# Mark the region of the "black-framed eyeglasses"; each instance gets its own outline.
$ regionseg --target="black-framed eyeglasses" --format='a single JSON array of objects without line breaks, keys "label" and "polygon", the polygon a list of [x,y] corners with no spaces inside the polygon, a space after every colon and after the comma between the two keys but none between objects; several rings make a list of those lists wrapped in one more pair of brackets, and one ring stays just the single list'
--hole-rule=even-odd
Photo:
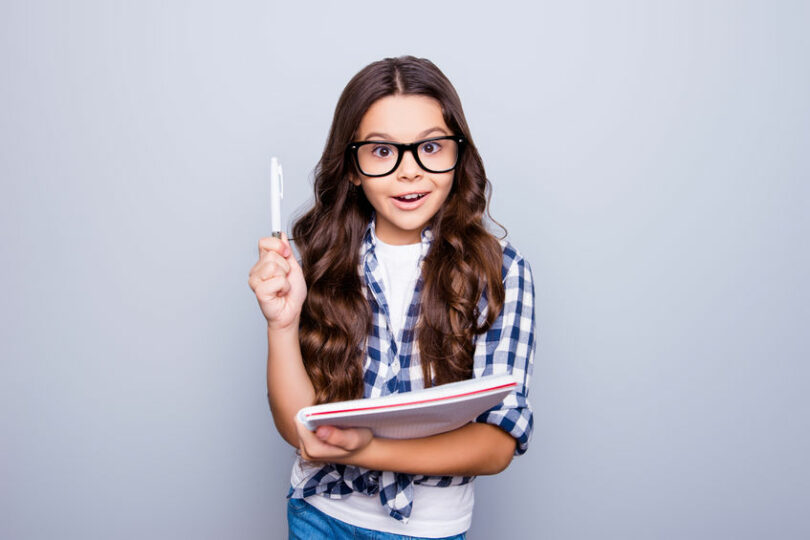
[{"label": "black-framed eyeglasses", "polygon": [[443,136],[422,140],[407,144],[384,141],[371,141],[353,142],[349,144],[347,150],[351,153],[358,168],[363,175],[370,177],[380,177],[389,175],[399,167],[404,153],[410,151],[418,165],[424,170],[431,173],[444,173],[453,170],[457,165],[464,145],[466,141],[463,136]]}]

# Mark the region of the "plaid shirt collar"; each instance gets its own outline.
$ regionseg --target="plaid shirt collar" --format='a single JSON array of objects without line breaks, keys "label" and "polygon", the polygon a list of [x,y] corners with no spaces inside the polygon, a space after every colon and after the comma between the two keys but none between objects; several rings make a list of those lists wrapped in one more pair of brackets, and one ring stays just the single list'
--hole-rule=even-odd
[{"label": "plaid shirt collar", "polygon": [[[364,398],[377,397],[397,392],[406,392],[423,387],[422,372],[417,351],[416,336],[416,323],[419,316],[421,304],[420,300],[423,280],[419,276],[406,313],[406,318],[398,334],[391,333],[390,314],[383,278],[383,270],[377,259],[375,249],[378,241],[374,216],[372,218],[366,231],[361,249],[360,265],[358,269],[360,275],[367,285],[366,294],[372,309],[372,330],[366,342],[367,353],[364,365]],[[429,250],[433,239],[433,233],[427,226],[421,233],[421,251],[418,264],[421,265]]]}]

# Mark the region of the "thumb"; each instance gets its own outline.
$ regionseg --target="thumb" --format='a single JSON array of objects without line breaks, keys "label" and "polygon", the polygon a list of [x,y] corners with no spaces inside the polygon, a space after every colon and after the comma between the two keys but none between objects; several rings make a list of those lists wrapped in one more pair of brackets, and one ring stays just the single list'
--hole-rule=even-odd
[{"label": "thumb", "polygon": [[286,249],[283,255],[287,261],[291,266],[300,267],[294,253],[292,248],[288,237],[286,233],[282,232],[282,240],[286,246]]},{"label": "thumb", "polygon": [[317,437],[328,444],[339,447],[346,451],[353,451],[363,447],[368,444],[372,436],[370,430],[363,428],[359,428],[339,429],[332,426],[320,426],[316,432]]}]

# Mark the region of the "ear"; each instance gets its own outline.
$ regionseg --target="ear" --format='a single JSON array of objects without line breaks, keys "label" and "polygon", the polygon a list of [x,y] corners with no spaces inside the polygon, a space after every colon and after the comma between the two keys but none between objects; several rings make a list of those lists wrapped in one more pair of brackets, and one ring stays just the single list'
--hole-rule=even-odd
[{"label": "ear", "polygon": [[360,179],[356,174],[352,173],[349,175],[349,179],[351,183],[358,187],[362,184],[361,183]]}]

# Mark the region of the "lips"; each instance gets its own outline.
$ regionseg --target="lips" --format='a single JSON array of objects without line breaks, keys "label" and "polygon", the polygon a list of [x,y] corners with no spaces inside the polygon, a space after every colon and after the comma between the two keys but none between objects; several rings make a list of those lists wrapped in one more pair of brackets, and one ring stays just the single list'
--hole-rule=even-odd
[{"label": "lips", "polygon": [[404,202],[413,202],[419,200],[428,194],[425,192],[420,193],[414,193],[406,194],[394,197],[396,200]]},{"label": "lips", "polygon": [[431,192],[413,192],[396,196],[392,196],[391,198],[395,206],[403,210],[412,210],[419,207],[430,193]]}]

